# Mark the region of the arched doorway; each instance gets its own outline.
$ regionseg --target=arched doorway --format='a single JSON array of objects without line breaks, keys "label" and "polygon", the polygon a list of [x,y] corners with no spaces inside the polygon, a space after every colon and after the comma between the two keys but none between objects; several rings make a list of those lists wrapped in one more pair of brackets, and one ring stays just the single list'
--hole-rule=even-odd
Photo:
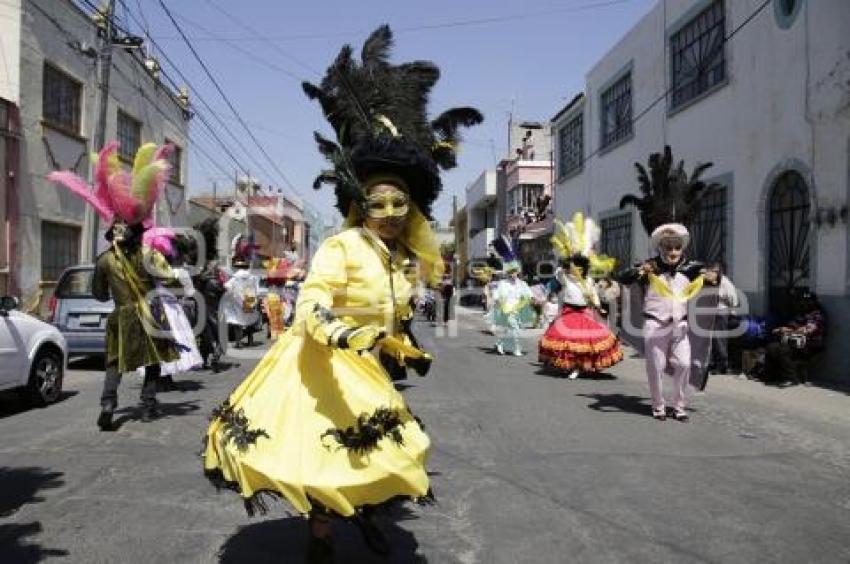
[{"label": "arched doorway", "polygon": [[810,287],[810,206],[809,189],[801,175],[795,171],[789,171],[782,174],[774,184],[769,202],[768,240],[769,244],[769,267],[768,284],[770,312],[781,317],[791,315],[793,302],[792,293],[796,290]]}]

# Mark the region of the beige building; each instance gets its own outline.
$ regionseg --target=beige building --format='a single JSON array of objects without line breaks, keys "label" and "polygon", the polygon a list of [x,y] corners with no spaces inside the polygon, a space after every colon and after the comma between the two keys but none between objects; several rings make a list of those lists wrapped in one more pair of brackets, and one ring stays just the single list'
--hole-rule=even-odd
[{"label": "beige building", "polygon": [[[4,226],[0,256],[0,288],[27,299],[43,289],[46,296],[66,266],[92,261],[93,253],[104,246],[102,235],[107,226],[100,225],[95,235],[93,214],[83,202],[65,189],[47,182],[45,176],[53,170],[70,169],[87,178],[90,173],[89,155],[100,148],[92,146],[100,99],[96,63],[99,27],[89,15],[69,0],[5,0],[0,3],[0,129],[0,166],[6,183],[0,183],[0,220]],[[188,215],[186,197],[189,114],[185,110],[185,102],[149,72],[143,50],[114,48],[106,120],[106,140],[119,139],[123,158],[131,159],[137,147],[146,142],[172,142],[176,148],[172,177],[157,205],[156,216],[159,225],[184,225]]]}]

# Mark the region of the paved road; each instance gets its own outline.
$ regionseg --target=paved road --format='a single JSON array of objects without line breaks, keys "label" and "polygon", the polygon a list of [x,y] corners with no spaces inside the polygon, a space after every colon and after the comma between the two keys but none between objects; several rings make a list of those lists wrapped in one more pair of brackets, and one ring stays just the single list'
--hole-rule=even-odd
[{"label": "paved road", "polygon": [[[542,374],[533,355],[521,358],[494,356],[479,316],[462,311],[459,335],[447,339],[426,325],[419,330],[423,341],[438,355],[432,374],[423,379],[412,376],[404,390],[414,411],[423,419],[435,444],[430,465],[437,505],[399,509],[383,519],[396,548],[389,562],[571,562],[850,562],[850,395],[812,388],[778,390],[724,376],[710,383],[708,394],[694,398],[691,423],[657,422],[650,417],[640,359],[628,358],[603,379],[570,381]],[[184,390],[161,395],[167,417],[150,424],[138,422],[132,409],[122,412],[120,431],[105,435],[94,428],[101,375],[90,366],[78,365],[68,375],[64,400],[46,409],[24,410],[6,398],[0,406],[0,563],[35,562],[45,558],[74,563],[197,562],[301,562],[305,548],[306,525],[277,504],[265,518],[248,518],[233,494],[217,494],[201,476],[198,453],[208,413],[244,376],[255,361],[245,359],[224,374],[192,373],[183,379]],[[352,527],[340,523],[335,530],[339,562],[375,562]],[[121,398],[129,406],[138,395],[138,380],[127,379]],[[526,347],[533,348],[535,335],[529,332]]]}]

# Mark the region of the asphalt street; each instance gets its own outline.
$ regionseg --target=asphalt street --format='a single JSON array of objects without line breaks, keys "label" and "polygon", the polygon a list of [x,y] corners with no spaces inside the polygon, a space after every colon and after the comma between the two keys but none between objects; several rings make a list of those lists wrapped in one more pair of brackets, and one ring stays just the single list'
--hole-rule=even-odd
[{"label": "asphalt street", "polygon": [[[389,559],[374,558],[351,525],[337,522],[334,530],[338,562],[526,563],[850,562],[850,394],[815,387],[773,388],[728,376],[714,377],[705,393],[693,397],[690,423],[651,419],[641,360],[632,354],[602,378],[567,380],[542,372],[533,353],[520,358],[495,354],[479,313],[462,310],[456,331],[419,323],[422,344],[437,354],[431,374],[423,379],[413,375],[401,385],[413,411],[423,420],[434,444],[429,468],[437,501],[433,506],[398,507],[380,518],[395,547]],[[74,363],[66,376],[64,399],[46,409],[27,409],[11,396],[0,399],[0,563],[51,561],[74,563],[251,563],[304,561],[307,531],[304,519],[287,513],[285,504],[272,505],[269,515],[249,518],[235,494],[215,491],[202,475],[199,452],[209,413],[250,370],[265,347],[250,350],[224,373],[194,372],[180,378],[181,390],[160,395],[165,417],[147,425],[136,418],[139,378],[127,377],[121,389],[120,429],[102,434],[95,427],[102,374],[95,363]],[[535,352],[537,332],[525,332],[525,350]]]}]

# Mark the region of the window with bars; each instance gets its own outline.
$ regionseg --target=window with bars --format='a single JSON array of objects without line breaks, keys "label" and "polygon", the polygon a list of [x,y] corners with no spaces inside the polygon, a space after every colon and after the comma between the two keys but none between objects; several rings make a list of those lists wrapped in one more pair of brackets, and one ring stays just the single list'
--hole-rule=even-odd
[{"label": "window with bars", "polygon": [[632,230],[632,215],[627,213],[601,219],[599,223],[601,232],[600,239],[600,252],[616,259],[616,269],[628,268],[631,264]]},{"label": "window with bars", "polygon": [[6,100],[0,99],[0,131],[7,131],[11,129],[9,125],[9,104]]},{"label": "window with bars", "polygon": [[119,150],[119,156],[126,160],[132,160],[141,144],[141,129],[142,123],[119,109],[117,119],[117,134],[120,145]]},{"label": "window with bars", "polygon": [[601,94],[601,146],[604,148],[629,137],[632,133],[632,78],[630,71]]},{"label": "window with bars", "polygon": [[183,185],[182,174],[182,154],[183,150],[181,146],[170,140],[166,139],[166,143],[169,143],[173,145],[174,149],[168,160],[170,161],[171,167],[170,181],[175,184]]},{"label": "window with bars", "polygon": [[79,260],[80,237],[81,231],[79,227],[50,222],[42,220],[41,227],[41,280],[46,281],[57,281],[61,274],[66,268],[77,264]]},{"label": "window with bars", "polygon": [[671,83],[671,109],[675,109],[726,80],[725,39],[725,20],[723,0],[714,0],[707,8],[670,37]]},{"label": "window with bars", "polygon": [[727,257],[727,188],[722,186],[713,189],[702,197],[699,210],[692,224],[688,226],[691,236],[691,241],[688,253],[693,259],[708,263],[721,263],[725,271],[728,266]]},{"label": "window with bars", "polygon": [[510,199],[509,211],[511,215],[519,215],[526,211],[532,211],[536,210],[537,199],[543,195],[544,190],[544,186],[540,184],[520,184],[510,192],[509,201]]},{"label": "window with bars", "polygon": [[82,85],[67,74],[48,63],[45,62],[43,69],[43,82],[42,89],[43,99],[42,116],[45,122],[75,135],[79,135],[81,126],[81,99]]},{"label": "window with bars", "polygon": [[563,127],[559,131],[559,158],[558,169],[559,177],[562,178],[580,168],[583,163],[583,114],[578,114]]}]

